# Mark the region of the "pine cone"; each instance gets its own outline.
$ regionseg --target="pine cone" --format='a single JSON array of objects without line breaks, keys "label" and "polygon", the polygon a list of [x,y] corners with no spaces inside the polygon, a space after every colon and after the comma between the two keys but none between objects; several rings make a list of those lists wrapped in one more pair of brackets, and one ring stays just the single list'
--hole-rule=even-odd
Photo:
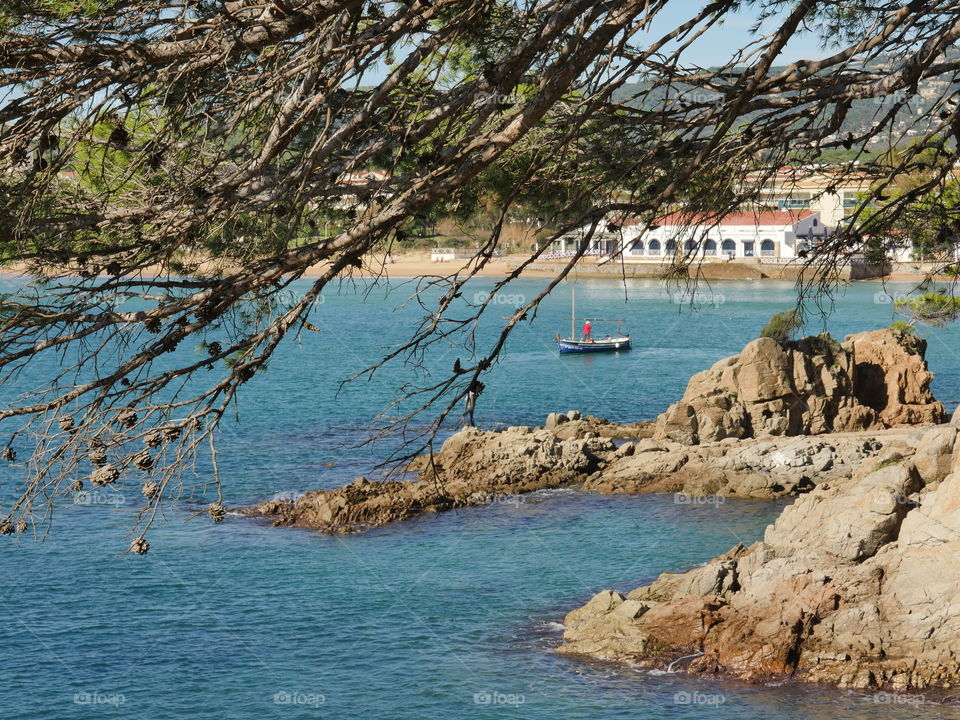
[{"label": "pine cone", "polygon": [[61,417],[58,423],[59,428],[64,431],[69,431],[73,429],[75,423],[73,417],[69,416]]},{"label": "pine cone", "polygon": [[20,534],[26,533],[29,528],[28,522],[21,520],[16,523],[16,532]]},{"label": "pine cone", "polygon": [[154,430],[147,434],[144,438],[144,444],[149,447],[156,447],[160,445],[162,441],[163,436],[161,432]]},{"label": "pine cone", "polygon": [[226,513],[224,506],[218,502],[209,504],[207,511],[214,523],[222,522],[225,517]]},{"label": "pine cone", "polygon": [[105,447],[105,443],[102,438],[98,437],[93,437],[88,440],[88,448],[93,449],[101,448]]},{"label": "pine cone", "polygon": [[117,421],[124,425],[125,427],[130,428],[136,425],[138,420],[137,413],[131,410],[125,410],[118,414]]},{"label": "pine cone", "polygon": [[220,342],[215,341],[207,344],[207,351],[210,356],[216,356],[222,353],[222,346]]},{"label": "pine cone", "polygon": [[160,486],[157,482],[151,481],[146,481],[141,488],[141,492],[144,497],[148,499],[154,499],[160,491]]},{"label": "pine cone", "polygon": [[16,451],[10,447],[5,447],[2,454],[4,460],[11,462],[16,461]]},{"label": "pine cone", "polygon": [[95,486],[101,487],[113,483],[119,478],[120,474],[119,470],[110,463],[99,468],[91,474],[90,479]]},{"label": "pine cone", "polygon": [[14,527],[12,523],[8,520],[0,521],[0,535],[9,535],[13,533]]},{"label": "pine cone", "polygon": [[131,553],[138,555],[146,555],[150,547],[149,543],[143,536],[136,538],[131,542],[129,549]]},{"label": "pine cone", "polygon": [[91,451],[88,455],[88,459],[91,464],[98,467],[101,467],[107,463],[107,456],[104,450],[98,448]]},{"label": "pine cone", "polygon": [[175,440],[180,436],[181,432],[181,428],[174,426],[163,428],[163,434],[166,439],[171,440]]},{"label": "pine cone", "polygon": [[82,480],[77,479],[72,482],[71,489],[74,492],[79,492],[83,490],[84,484]]},{"label": "pine cone", "polygon": [[134,460],[135,465],[140,469],[145,471],[151,469],[154,463],[154,460],[151,454],[147,452],[143,452],[137,456]]}]

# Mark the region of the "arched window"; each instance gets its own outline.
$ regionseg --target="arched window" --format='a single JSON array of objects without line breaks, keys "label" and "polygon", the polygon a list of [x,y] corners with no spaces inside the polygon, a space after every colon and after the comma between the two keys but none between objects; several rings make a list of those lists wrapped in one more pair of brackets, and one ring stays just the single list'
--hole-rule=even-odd
[{"label": "arched window", "polygon": [[677,243],[675,239],[671,239],[666,242],[666,246],[665,250],[667,255],[672,256],[676,253]]},{"label": "arched window", "polygon": [[705,246],[704,255],[717,255],[717,245],[716,241],[711,239],[706,239]]},{"label": "arched window", "polygon": [[761,256],[773,256],[774,254],[775,245],[773,241],[768,239],[764,239],[761,242],[760,250],[761,248]]},{"label": "arched window", "polygon": [[659,240],[654,239],[649,242],[648,249],[648,255],[661,255],[661,244]]},{"label": "arched window", "polygon": [[644,255],[644,245],[643,241],[638,239],[633,241],[630,248],[631,255]]},{"label": "arched window", "polygon": [[697,247],[697,244],[694,240],[690,239],[684,242],[684,253],[688,255],[694,253]]},{"label": "arched window", "polygon": [[731,239],[727,239],[722,242],[721,249],[724,254],[732,253],[736,253],[736,245],[735,241]]},{"label": "arched window", "polygon": [[743,241],[743,253],[744,257],[753,257],[755,254],[755,241]]}]

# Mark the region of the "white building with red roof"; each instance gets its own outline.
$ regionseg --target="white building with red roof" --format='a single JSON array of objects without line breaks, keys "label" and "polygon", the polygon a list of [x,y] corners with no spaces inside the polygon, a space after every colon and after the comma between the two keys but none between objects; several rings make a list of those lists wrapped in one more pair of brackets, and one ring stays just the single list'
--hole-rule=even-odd
[{"label": "white building with red roof", "polygon": [[[591,238],[586,255],[612,256],[620,251],[625,262],[662,262],[680,255],[691,259],[720,260],[759,258],[782,259],[795,258],[805,250],[814,248],[835,230],[823,225],[819,213],[807,210],[758,210],[731,213],[722,218],[678,212],[662,217],[649,226],[630,218],[618,226],[613,224],[597,229]],[[554,248],[557,255],[572,255],[584,240],[589,230],[585,228],[559,239]]]},{"label": "white building with red roof", "polygon": [[627,221],[623,226],[623,259],[651,259],[671,257],[678,253],[690,257],[728,259],[762,257],[779,258],[795,258],[803,250],[812,248],[834,230],[821,224],[820,213],[807,210],[759,210],[732,213],[722,218],[676,213],[660,218],[653,224],[646,227]]}]

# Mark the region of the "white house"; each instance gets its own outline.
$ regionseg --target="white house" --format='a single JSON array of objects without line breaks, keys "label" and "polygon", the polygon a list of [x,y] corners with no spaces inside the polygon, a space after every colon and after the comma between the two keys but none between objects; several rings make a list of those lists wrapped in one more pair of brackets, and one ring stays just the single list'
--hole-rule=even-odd
[{"label": "white house", "polygon": [[674,213],[659,219],[647,228],[635,220],[627,220],[622,227],[622,246],[624,261],[674,257],[678,252],[688,256],[723,259],[760,257],[779,258],[795,258],[801,251],[813,248],[834,230],[820,223],[820,212],[759,210],[754,212],[741,212],[733,213],[718,221],[713,218],[701,218],[681,213]]},{"label": "white house", "polygon": [[[606,256],[614,254],[622,244],[625,233],[616,228],[604,230],[597,228],[590,238],[590,244],[584,254],[588,256]],[[569,257],[574,255],[586,238],[589,232],[590,226],[586,225],[554,240],[546,257]]]}]

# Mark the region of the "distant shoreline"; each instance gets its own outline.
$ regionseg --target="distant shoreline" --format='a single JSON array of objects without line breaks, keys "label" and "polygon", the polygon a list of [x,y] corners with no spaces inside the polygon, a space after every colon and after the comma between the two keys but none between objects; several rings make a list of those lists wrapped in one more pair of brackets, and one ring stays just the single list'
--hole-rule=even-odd
[{"label": "distant shoreline", "polygon": [[[392,263],[386,264],[382,255],[368,257],[364,267],[342,277],[364,278],[404,279],[424,277],[446,277],[456,274],[467,275],[470,260],[435,262],[430,259],[429,253],[421,251],[394,255]],[[735,262],[708,262],[690,267],[690,279],[709,281],[796,281],[803,270],[799,265],[765,265]],[[579,279],[605,279],[621,281],[624,276],[628,279],[664,279],[664,274],[670,267],[664,264],[611,263],[607,265],[598,265],[593,258],[585,258],[571,271],[570,276]],[[505,279],[530,256],[522,254],[502,256],[489,262],[474,273],[474,277]],[[518,277],[553,279],[565,266],[564,261],[534,261]],[[847,280],[851,282],[923,282],[924,276],[919,272],[896,271],[880,277]],[[0,268],[0,277],[21,278],[29,275],[23,263],[12,263]],[[329,267],[325,263],[309,267],[301,276],[307,279],[315,279],[323,276]],[[949,279],[942,276],[934,276],[936,280]],[[156,275],[162,274],[157,267]]]}]

